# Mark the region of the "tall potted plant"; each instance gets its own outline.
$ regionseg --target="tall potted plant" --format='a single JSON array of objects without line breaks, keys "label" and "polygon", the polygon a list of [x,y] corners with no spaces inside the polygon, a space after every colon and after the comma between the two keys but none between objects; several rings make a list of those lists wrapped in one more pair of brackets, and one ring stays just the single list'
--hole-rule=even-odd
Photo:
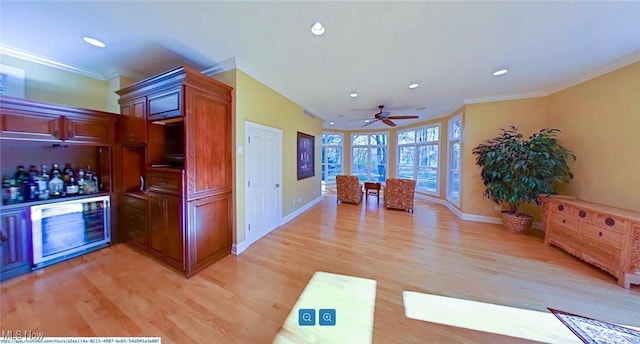
[{"label": "tall potted plant", "polygon": [[524,203],[533,202],[538,203],[538,195],[543,194],[556,194],[554,183],[567,183],[574,177],[567,163],[568,158],[576,159],[574,153],[563,146],[556,140],[556,134],[561,130],[545,128],[525,139],[515,126],[511,126],[508,130],[501,129],[501,134],[478,145],[472,151],[476,158],[476,163],[481,169],[481,177],[485,186],[484,196],[499,205],[503,203],[508,204],[508,210],[502,211],[504,223],[513,232],[527,232],[530,228],[533,220],[532,216],[520,212],[520,208]]}]

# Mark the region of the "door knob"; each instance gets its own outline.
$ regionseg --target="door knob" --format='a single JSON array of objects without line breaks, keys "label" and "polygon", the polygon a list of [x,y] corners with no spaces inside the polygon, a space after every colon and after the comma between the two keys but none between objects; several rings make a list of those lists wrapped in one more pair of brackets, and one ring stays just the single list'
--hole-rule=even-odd
[{"label": "door knob", "polygon": [[278,188],[280,185],[281,184],[276,184],[276,188]]}]

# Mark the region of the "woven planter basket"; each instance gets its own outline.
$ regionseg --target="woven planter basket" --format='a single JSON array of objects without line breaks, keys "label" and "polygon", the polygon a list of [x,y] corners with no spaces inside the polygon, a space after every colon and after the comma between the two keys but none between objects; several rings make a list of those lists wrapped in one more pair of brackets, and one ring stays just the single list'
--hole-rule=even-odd
[{"label": "woven planter basket", "polygon": [[521,214],[517,217],[516,215],[503,210],[502,215],[504,224],[511,232],[524,234],[528,233],[532,226],[533,221],[533,217],[525,214]]}]

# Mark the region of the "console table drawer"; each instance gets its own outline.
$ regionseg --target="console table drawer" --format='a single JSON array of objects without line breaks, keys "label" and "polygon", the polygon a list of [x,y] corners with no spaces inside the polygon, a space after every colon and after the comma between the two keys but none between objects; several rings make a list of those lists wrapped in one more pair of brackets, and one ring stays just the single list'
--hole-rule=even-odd
[{"label": "console table drawer", "polygon": [[588,224],[583,224],[583,233],[586,237],[595,241],[602,242],[617,248],[621,248],[623,240],[622,234],[618,232],[609,230],[599,227]]},{"label": "console table drawer", "polygon": [[619,232],[624,232],[627,227],[626,222],[618,218],[605,214],[597,214],[595,221],[596,225]]},{"label": "console table drawer", "polygon": [[592,222],[594,217],[597,216],[592,212],[594,211],[587,210],[580,208],[575,207],[571,207],[569,211],[570,215],[573,217],[575,217],[587,222]]},{"label": "console table drawer", "polygon": [[554,225],[558,226],[574,231],[578,231],[578,227],[579,223],[578,221],[569,217],[557,214],[552,214],[552,215],[551,219],[554,224]]}]

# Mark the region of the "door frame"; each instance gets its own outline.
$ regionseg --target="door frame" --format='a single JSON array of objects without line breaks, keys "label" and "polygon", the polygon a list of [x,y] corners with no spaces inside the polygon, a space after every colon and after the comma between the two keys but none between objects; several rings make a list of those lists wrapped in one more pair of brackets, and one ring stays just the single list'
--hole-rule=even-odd
[{"label": "door frame", "polygon": [[[244,168],[244,183],[243,185],[245,198],[244,205],[245,203],[244,225],[245,241],[247,247],[277,228],[280,227],[282,220],[283,185],[282,181],[283,159],[283,133],[282,129],[268,126],[245,120],[245,133],[244,137],[245,149],[244,159],[245,163]],[[263,130],[276,134],[278,138],[279,148],[276,152],[277,180],[280,186],[278,189],[278,197],[280,201],[276,206],[278,215],[277,217],[276,226],[269,232],[258,238],[249,238],[249,232],[248,225],[249,221],[246,210],[249,207],[247,187],[249,180],[249,175],[247,172],[249,164],[249,132],[248,128]]]}]

